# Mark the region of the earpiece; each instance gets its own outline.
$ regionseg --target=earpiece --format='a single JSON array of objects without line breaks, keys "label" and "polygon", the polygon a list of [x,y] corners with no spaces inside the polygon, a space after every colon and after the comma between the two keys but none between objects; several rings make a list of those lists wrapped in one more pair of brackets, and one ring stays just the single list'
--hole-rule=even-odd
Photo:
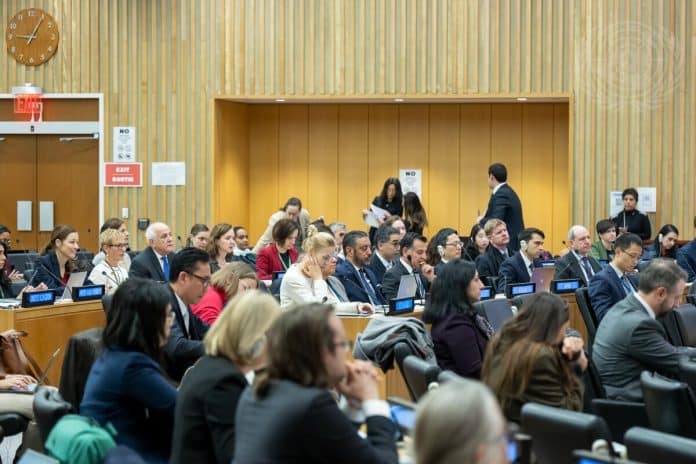
[{"label": "earpiece", "polygon": [[521,240],[520,243],[520,248],[523,252],[527,250],[528,246],[527,242],[525,240]]},{"label": "earpiece", "polygon": [[658,242],[662,242],[662,241],[664,238],[663,234],[658,234]]},{"label": "earpiece", "polygon": [[440,256],[443,257],[444,255],[444,247],[442,245],[438,245],[437,247],[437,251]]}]

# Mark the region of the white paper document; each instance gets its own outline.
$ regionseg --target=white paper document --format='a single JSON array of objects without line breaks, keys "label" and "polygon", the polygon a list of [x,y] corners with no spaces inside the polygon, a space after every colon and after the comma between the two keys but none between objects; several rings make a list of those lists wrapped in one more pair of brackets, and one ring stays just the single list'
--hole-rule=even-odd
[{"label": "white paper document", "polygon": [[380,225],[380,221],[385,221],[383,220],[391,214],[387,210],[380,208],[373,204],[372,204],[369,211],[365,217],[364,221],[368,225],[372,227],[378,228]]},{"label": "white paper document", "polygon": [[186,167],[185,162],[151,162],[152,185],[186,185]]}]

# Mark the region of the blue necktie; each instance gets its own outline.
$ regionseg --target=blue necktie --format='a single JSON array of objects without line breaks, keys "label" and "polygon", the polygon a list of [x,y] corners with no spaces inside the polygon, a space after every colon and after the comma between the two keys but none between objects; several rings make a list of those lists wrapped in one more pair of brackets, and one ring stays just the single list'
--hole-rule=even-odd
[{"label": "blue necktie", "polygon": [[165,279],[165,281],[169,281],[170,267],[169,268],[168,258],[165,256],[161,258],[163,265],[163,272]]},{"label": "blue necktie", "polygon": [[374,290],[372,286],[365,273],[364,269],[360,269],[359,272],[364,289],[365,289],[371,304],[374,305],[378,305],[379,303],[378,299]]},{"label": "blue necktie", "polygon": [[587,257],[582,257],[581,260],[581,264],[584,269],[588,282],[594,274],[592,269],[589,263],[589,261]]},{"label": "blue necktie", "polygon": [[631,284],[628,280],[627,276],[624,274],[621,278],[622,284],[627,295],[628,295],[632,294],[634,290],[632,285]]},{"label": "blue necktie", "polygon": [[418,295],[418,299],[424,299],[425,297],[425,290],[419,273],[415,272],[413,274],[417,284]]}]

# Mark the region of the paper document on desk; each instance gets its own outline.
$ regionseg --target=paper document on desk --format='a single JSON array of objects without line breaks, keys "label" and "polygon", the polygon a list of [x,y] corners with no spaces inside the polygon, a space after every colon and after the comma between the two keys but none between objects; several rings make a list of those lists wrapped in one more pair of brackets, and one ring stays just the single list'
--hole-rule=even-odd
[{"label": "paper document on desk", "polygon": [[377,228],[380,226],[380,221],[384,221],[390,214],[388,211],[373,204],[371,204],[370,210],[365,217],[365,223],[370,226]]}]

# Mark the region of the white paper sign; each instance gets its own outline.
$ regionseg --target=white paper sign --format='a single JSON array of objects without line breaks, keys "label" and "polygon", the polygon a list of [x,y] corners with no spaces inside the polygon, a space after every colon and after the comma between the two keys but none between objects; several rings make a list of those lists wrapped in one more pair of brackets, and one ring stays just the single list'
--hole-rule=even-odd
[{"label": "white paper sign", "polygon": [[113,127],[113,162],[135,162],[136,150],[135,127],[129,127]]},{"label": "white paper sign", "polygon": [[419,169],[401,169],[400,171],[399,178],[402,186],[402,190],[404,194],[408,192],[415,192],[422,201],[422,171]]},{"label": "white paper sign", "polygon": [[17,201],[17,231],[32,231],[32,201]]},{"label": "white paper sign", "polygon": [[39,201],[39,231],[44,232],[51,232],[54,228],[54,202],[50,201]]},{"label": "white paper sign", "polygon": [[152,185],[186,185],[186,175],[185,162],[153,162],[151,165],[151,171]]},{"label": "white paper sign", "polygon": [[610,217],[614,217],[618,215],[623,209],[622,191],[611,191],[609,194],[609,205]]},{"label": "white paper sign", "polygon": [[637,207],[641,212],[656,212],[657,206],[656,191],[658,190],[654,187],[638,187],[637,189],[639,197]]}]

